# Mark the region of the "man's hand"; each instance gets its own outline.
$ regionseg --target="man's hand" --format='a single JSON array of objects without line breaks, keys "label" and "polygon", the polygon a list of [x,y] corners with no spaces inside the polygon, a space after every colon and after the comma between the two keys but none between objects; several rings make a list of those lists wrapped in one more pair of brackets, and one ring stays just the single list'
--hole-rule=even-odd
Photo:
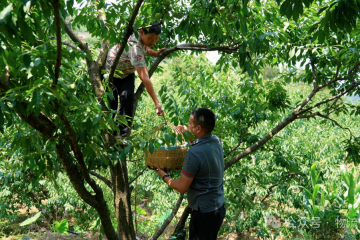
[{"label": "man's hand", "polygon": [[180,125],[176,127],[181,131],[187,131],[188,133],[189,130],[186,126]]},{"label": "man's hand", "polygon": [[160,49],[156,51],[155,50],[156,56],[154,57],[158,57],[160,53],[166,49],[167,48],[162,48]]},{"label": "man's hand", "polygon": [[157,173],[161,178],[165,175],[166,175],[165,171],[164,171],[160,168],[158,164],[155,165],[156,168],[154,169],[155,173]]},{"label": "man's hand", "polygon": [[164,110],[163,112],[162,107],[159,103],[157,106],[156,104],[156,114],[159,116],[164,116]]}]

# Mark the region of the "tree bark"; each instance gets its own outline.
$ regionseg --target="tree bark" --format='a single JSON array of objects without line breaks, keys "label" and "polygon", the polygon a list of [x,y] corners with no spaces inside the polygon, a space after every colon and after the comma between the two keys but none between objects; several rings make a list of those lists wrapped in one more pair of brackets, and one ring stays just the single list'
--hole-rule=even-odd
[{"label": "tree bark", "polygon": [[118,225],[117,229],[120,239],[129,240],[135,240],[135,233],[132,214],[131,209],[131,193],[129,188],[127,168],[125,160],[124,162],[120,161],[114,166],[114,177],[113,181],[114,189],[113,188],[114,196],[114,202],[116,214],[116,217]]},{"label": "tree bark", "polygon": [[186,221],[188,217],[191,212],[191,208],[188,206],[187,206],[184,211],[177,225],[176,226],[175,230],[173,234],[174,235],[176,236],[180,234],[183,230],[185,226],[186,222]]}]

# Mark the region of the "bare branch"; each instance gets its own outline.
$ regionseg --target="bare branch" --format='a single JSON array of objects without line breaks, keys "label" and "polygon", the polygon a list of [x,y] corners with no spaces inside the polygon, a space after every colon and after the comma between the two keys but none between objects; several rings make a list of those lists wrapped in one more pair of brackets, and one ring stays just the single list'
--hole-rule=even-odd
[{"label": "bare branch", "polygon": [[53,84],[53,85],[57,85],[58,80],[60,73],[61,59],[62,53],[61,34],[60,20],[59,5],[59,0],[55,0],[51,3],[53,4],[55,19],[56,36],[57,40],[57,56],[55,66],[55,78]]},{"label": "bare branch", "polygon": [[315,112],[315,113],[308,115],[298,116],[298,118],[309,118],[318,116],[325,119],[332,121],[334,124],[342,129],[349,131],[349,133],[355,140],[359,144],[360,144],[357,140],[357,138],[352,132],[350,128],[346,127],[344,127],[335,120],[326,115],[324,115],[319,112]]},{"label": "bare branch", "polygon": [[127,43],[128,38],[130,37],[133,31],[133,26],[135,19],[142,4],[144,0],[138,0],[135,6],[132,14],[129,21],[126,32],[121,42],[121,45],[119,50],[110,69],[109,76],[109,82],[112,83],[113,81],[113,76],[115,72],[116,67],[119,61],[120,57],[124,50]]},{"label": "bare branch", "polygon": [[278,185],[277,183],[275,184],[274,184],[267,189],[267,195],[265,195],[263,199],[260,201],[263,202],[267,199],[265,198],[267,198],[271,195],[272,191],[272,189]]},{"label": "bare branch", "polygon": [[[150,25],[142,27],[139,27],[137,30],[145,29],[148,28],[160,25],[164,24],[163,23],[162,19],[158,24]],[[164,12],[166,12],[165,10]]]},{"label": "bare branch", "polygon": [[149,168],[145,167],[141,172],[140,174],[139,174],[133,179],[129,182],[129,185],[133,182],[140,176]]},{"label": "bare branch", "polygon": [[[80,48],[73,44],[69,42],[65,41],[61,41],[61,43],[70,47],[77,51],[82,52],[82,50]],[[53,40],[57,40],[55,37],[51,36],[48,37]]]},{"label": "bare branch", "polygon": [[154,240],[158,239],[161,234],[163,233],[166,228],[170,223],[173,218],[177,212],[180,206],[184,196],[185,195],[181,194],[180,195],[175,206],[172,211],[168,218],[166,219],[162,225],[158,230],[149,240]]},{"label": "bare branch", "polygon": [[82,42],[76,35],[66,22],[61,16],[61,18],[64,24],[66,33],[67,33],[70,38],[77,44],[78,44],[79,48],[83,51],[89,54],[91,54],[91,53],[87,45],[83,44]]},{"label": "bare branch", "polygon": [[239,148],[239,147],[243,142],[242,138],[244,137],[250,127],[250,125],[248,125],[248,127],[241,132],[241,136],[240,134],[239,140],[237,145],[231,149],[229,153],[226,154],[229,155],[233,152]]},{"label": "bare branch", "polygon": [[265,144],[271,139],[279,132],[292,122],[297,119],[297,114],[295,111],[292,113],[285,119],[281,122],[265,136],[257,142],[252,145],[244,150],[244,151],[233,157],[232,159],[225,163],[225,167],[224,170],[228,169],[230,167],[241,159],[256,151],[257,150]]},{"label": "bare branch", "polygon": [[347,93],[354,89],[355,88],[360,85],[360,81],[359,83],[353,83],[351,87],[346,90],[345,90],[341,93],[340,93],[337,95],[327,99],[314,105],[315,106],[310,107],[299,112],[297,113],[300,115],[317,107],[326,103],[334,100],[343,96]]},{"label": "bare branch", "polygon": [[113,185],[111,181],[99,174],[94,171],[90,171],[90,174],[96,177],[102,181],[111,189],[113,188]]},{"label": "bare branch", "polygon": [[358,63],[350,70],[349,74],[352,75],[355,73],[355,69],[359,67],[360,66],[360,62]]}]

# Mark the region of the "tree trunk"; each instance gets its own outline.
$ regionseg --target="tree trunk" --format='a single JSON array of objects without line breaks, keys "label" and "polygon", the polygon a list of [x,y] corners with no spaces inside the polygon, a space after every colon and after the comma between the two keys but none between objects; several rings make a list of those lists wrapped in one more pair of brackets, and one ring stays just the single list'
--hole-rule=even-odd
[{"label": "tree trunk", "polygon": [[135,240],[135,232],[133,222],[133,218],[131,210],[131,195],[129,187],[127,169],[126,162],[122,163],[119,159],[119,161],[114,167],[114,178],[113,182],[114,186],[114,202],[117,222],[118,224],[117,230],[120,239],[129,240]]}]

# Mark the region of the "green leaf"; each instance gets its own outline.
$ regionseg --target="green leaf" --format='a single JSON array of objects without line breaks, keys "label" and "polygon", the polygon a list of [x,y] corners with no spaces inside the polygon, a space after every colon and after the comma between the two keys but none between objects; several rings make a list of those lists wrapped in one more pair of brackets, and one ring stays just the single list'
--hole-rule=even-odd
[{"label": "green leaf", "polygon": [[23,11],[26,13],[28,13],[31,7],[31,0],[28,0],[24,5],[23,7]]},{"label": "green leaf", "polygon": [[7,17],[10,13],[12,9],[12,3],[10,3],[7,7],[0,12],[0,23],[5,22]]},{"label": "green leaf", "polygon": [[36,221],[41,215],[41,211],[37,213],[33,216],[27,219],[21,223],[20,222],[20,226],[25,226],[30,224]]},{"label": "green leaf", "polygon": [[313,192],[312,196],[313,204],[315,204],[315,200],[318,193],[320,189],[320,185],[316,184],[314,189]]},{"label": "green leaf", "polygon": [[[297,5],[295,5],[293,11],[293,17],[294,21],[298,21],[299,17],[299,13],[298,8],[299,4]],[[301,3],[300,4],[301,6]]]},{"label": "green leaf", "polygon": [[56,221],[54,222],[53,227],[55,232],[62,233],[67,233],[68,229],[69,231],[68,221],[65,219],[63,219],[60,223]]},{"label": "green leaf", "polygon": [[154,152],[155,148],[152,142],[149,142],[149,148],[148,146],[150,154],[152,154]]},{"label": "green leaf", "polygon": [[319,44],[323,44],[325,39],[325,35],[323,30],[319,29],[318,34],[318,42]]},{"label": "green leaf", "polygon": [[354,175],[350,173],[348,173],[349,175],[349,183],[350,183],[348,187],[349,187],[348,192],[347,199],[349,203],[354,204],[355,200],[355,190]]},{"label": "green leaf", "polygon": [[296,47],[295,49],[295,47],[291,49],[289,53],[289,58],[292,58],[295,54]]},{"label": "green leaf", "polygon": [[41,101],[41,97],[40,92],[38,88],[36,88],[33,93],[33,97],[32,101],[35,106],[36,110],[39,106]]},{"label": "green leaf", "polygon": [[24,66],[27,68],[30,66],[31,61],[31,57],[27,54],[26,53],[23,57]]},{"label": "green leaf", "polygon": [[292,9],[292,4],[290,3],[287,7],[286,11],[286,15],[288,19],[290,19],[292,15],[293,10]]},{"label": "green leaf", "polygon": [[145,210],[138,206],[136,206],[136,212],[140,214],[145,215],[147,214]]},{"label": "green leaf", "polygon": [[286,14],[286,12],[287,8],[290,3],[290,1],[284,1],[281,6],[280,9],[280,13],[282,16]]},{"label": "green leaf", "polygon": [[73,14],[73,0],[67,0],[67,9],[70,15],[72,16]]},{"label": "green leaf", "polygon": [[315,186],[317,182],[316,167],[316,163],[317,165],[316,161],[311,167],[311,172],[310,170],[311,176],[311,180],[312,186],[315,190]]},{"label": "green leaf", "polygon": [[324,188],[321,193],[321,206],[324,207],[325,207],[325,193]]},{"label": "green leaf", "polygon": [[102,116],[102,113],[99,113],[95,115],[93,121],[93,126],[95,126],[100,120]]},{"label": "green leaf", "polygon": [[126,160],[126,156],[125,151],[122,151],[120,155],[120,159],[124,164]]}]

